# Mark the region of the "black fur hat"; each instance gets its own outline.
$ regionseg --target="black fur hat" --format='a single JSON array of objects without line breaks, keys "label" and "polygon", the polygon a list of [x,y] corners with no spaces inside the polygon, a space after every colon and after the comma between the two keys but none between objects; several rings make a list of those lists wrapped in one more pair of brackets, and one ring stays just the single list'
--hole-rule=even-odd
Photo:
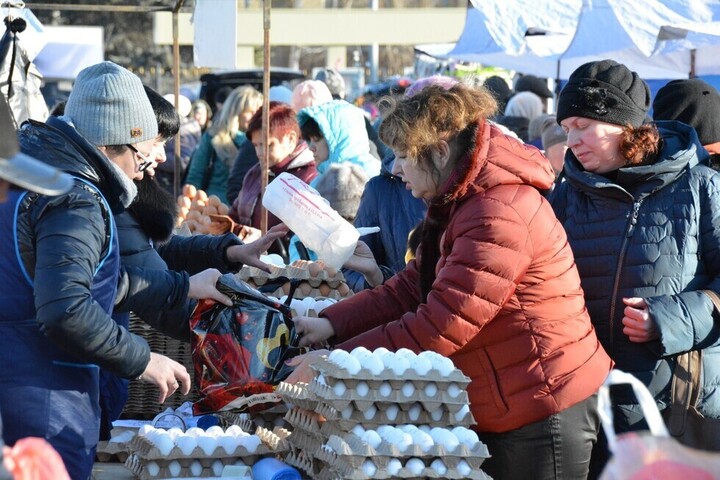
[{"label": "black fur hat", "polygon": [[650,106],[650,91],[648,86],[635,72],[631,71],[624,65],[611,60],[603,60],[583,64],[574,71],[559,96],[557,110],[557,118],[558,124],[566,118],[574,116],[593,119],[617,125],[639,127],[644,123]]}]

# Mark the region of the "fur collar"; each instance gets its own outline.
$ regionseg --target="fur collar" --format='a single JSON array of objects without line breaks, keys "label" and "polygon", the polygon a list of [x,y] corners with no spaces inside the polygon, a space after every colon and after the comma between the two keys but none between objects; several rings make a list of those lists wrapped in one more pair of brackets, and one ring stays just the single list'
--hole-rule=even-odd
[{"label": "fur collar", "polygon": [[160,243],[169,239],[173,231],[177,214],[177,207],[172,195],[162,188],[154,178],[147,175],[141,181],[135,182],[138,192],[136,199],[129,207],[129,211],[138,223],[145,234],[155,243]]}]

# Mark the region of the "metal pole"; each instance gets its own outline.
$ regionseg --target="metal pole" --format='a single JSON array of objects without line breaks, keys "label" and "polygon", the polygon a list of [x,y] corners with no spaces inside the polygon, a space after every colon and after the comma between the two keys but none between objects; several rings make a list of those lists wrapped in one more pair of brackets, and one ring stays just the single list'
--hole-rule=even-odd
[{"label": "metal pole", "polygon": [[[179,15],[178,11],[184,0],[179,0],[172,14],[173,36],[173,64],[174,86],[174,104],[177,110],[179,103],[180,66],[179,43]],[[179,130],[175,136],[174,147],[174,168],[173,185],[174,197],[176,198],[180,195],[181,187],[181,148],[180,133]]]},{"label": "metal pole", "polygon": [[[265,192],[268,182],[269,158],[269,123],[268,116],[269,110],[270,70],[270,24],[271,0],[263,0],[264,57],[263,68],[263,104],[262,121],[263,155],[261,162],[262,173],[261,178],[261,192]],[[261,213],[261,231],[264,236],[268,229],[268,219],[266,210],[260,203]]]}]

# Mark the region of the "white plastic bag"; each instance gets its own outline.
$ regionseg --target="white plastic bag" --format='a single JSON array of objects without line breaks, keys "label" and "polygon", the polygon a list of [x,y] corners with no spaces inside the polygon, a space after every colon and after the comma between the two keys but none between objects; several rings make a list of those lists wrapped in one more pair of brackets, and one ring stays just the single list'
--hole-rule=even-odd
[{"label": "white plastic bag", "polygon": [[[608,445],[612,455],[599,480],[720,480],[720,455],[689,448],[682,445],[670,436],[654,400],[652,396],[643,383],[633,376],[618,370],[612,370],[599,392],[598,403],[600,418],[608,440]],[[609,385],[628,383],[632,386],[651,432],[632,432],[616,436],[613,424],[613,416],[609,394]]]},{"label": "white plastic bag", "polygon": [[352,255],[359,239],[359,232],[332,208],[327,203],[316,191],[300,179],[284,171],[274,181],[269,184],[263,196],[263,206],[275,215],[297,235],[305,246],[315,252],[320,260],[338,270]]}]

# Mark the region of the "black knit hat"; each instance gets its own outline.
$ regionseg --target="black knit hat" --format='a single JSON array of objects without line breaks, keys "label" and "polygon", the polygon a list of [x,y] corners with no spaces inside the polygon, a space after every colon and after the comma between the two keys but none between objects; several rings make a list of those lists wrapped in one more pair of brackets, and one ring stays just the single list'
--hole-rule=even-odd
[{"label": "black knit hat", "polygon": [[557,110],[557,119],[558,123],[567,118],[576,116],[624,126],[629,124],[636,128],[642,125],[650,106],[650,91],[648,86],[636,73],[629,70],[626,66],[611,60],[603,60],[584,64],[574,71],[559,96]]},{"label": "black knit hat", "polygon": [[552,98],[553,96],[552,92],[548,88],[546,80],[532,75],[524,75],[517,80],[515,86],[515,92],[518,93],[524,91],[528,91],[534,93],[542,98]]},{"label": "black knit hat", "polygon": [[653,116],[655,120],[677,120],[693,127],[697,132],[701,145],[709,145],[720,141],[720,93],[710,85],[699,79],[683,79],[671,81],[659,90],[653,102]]}]

